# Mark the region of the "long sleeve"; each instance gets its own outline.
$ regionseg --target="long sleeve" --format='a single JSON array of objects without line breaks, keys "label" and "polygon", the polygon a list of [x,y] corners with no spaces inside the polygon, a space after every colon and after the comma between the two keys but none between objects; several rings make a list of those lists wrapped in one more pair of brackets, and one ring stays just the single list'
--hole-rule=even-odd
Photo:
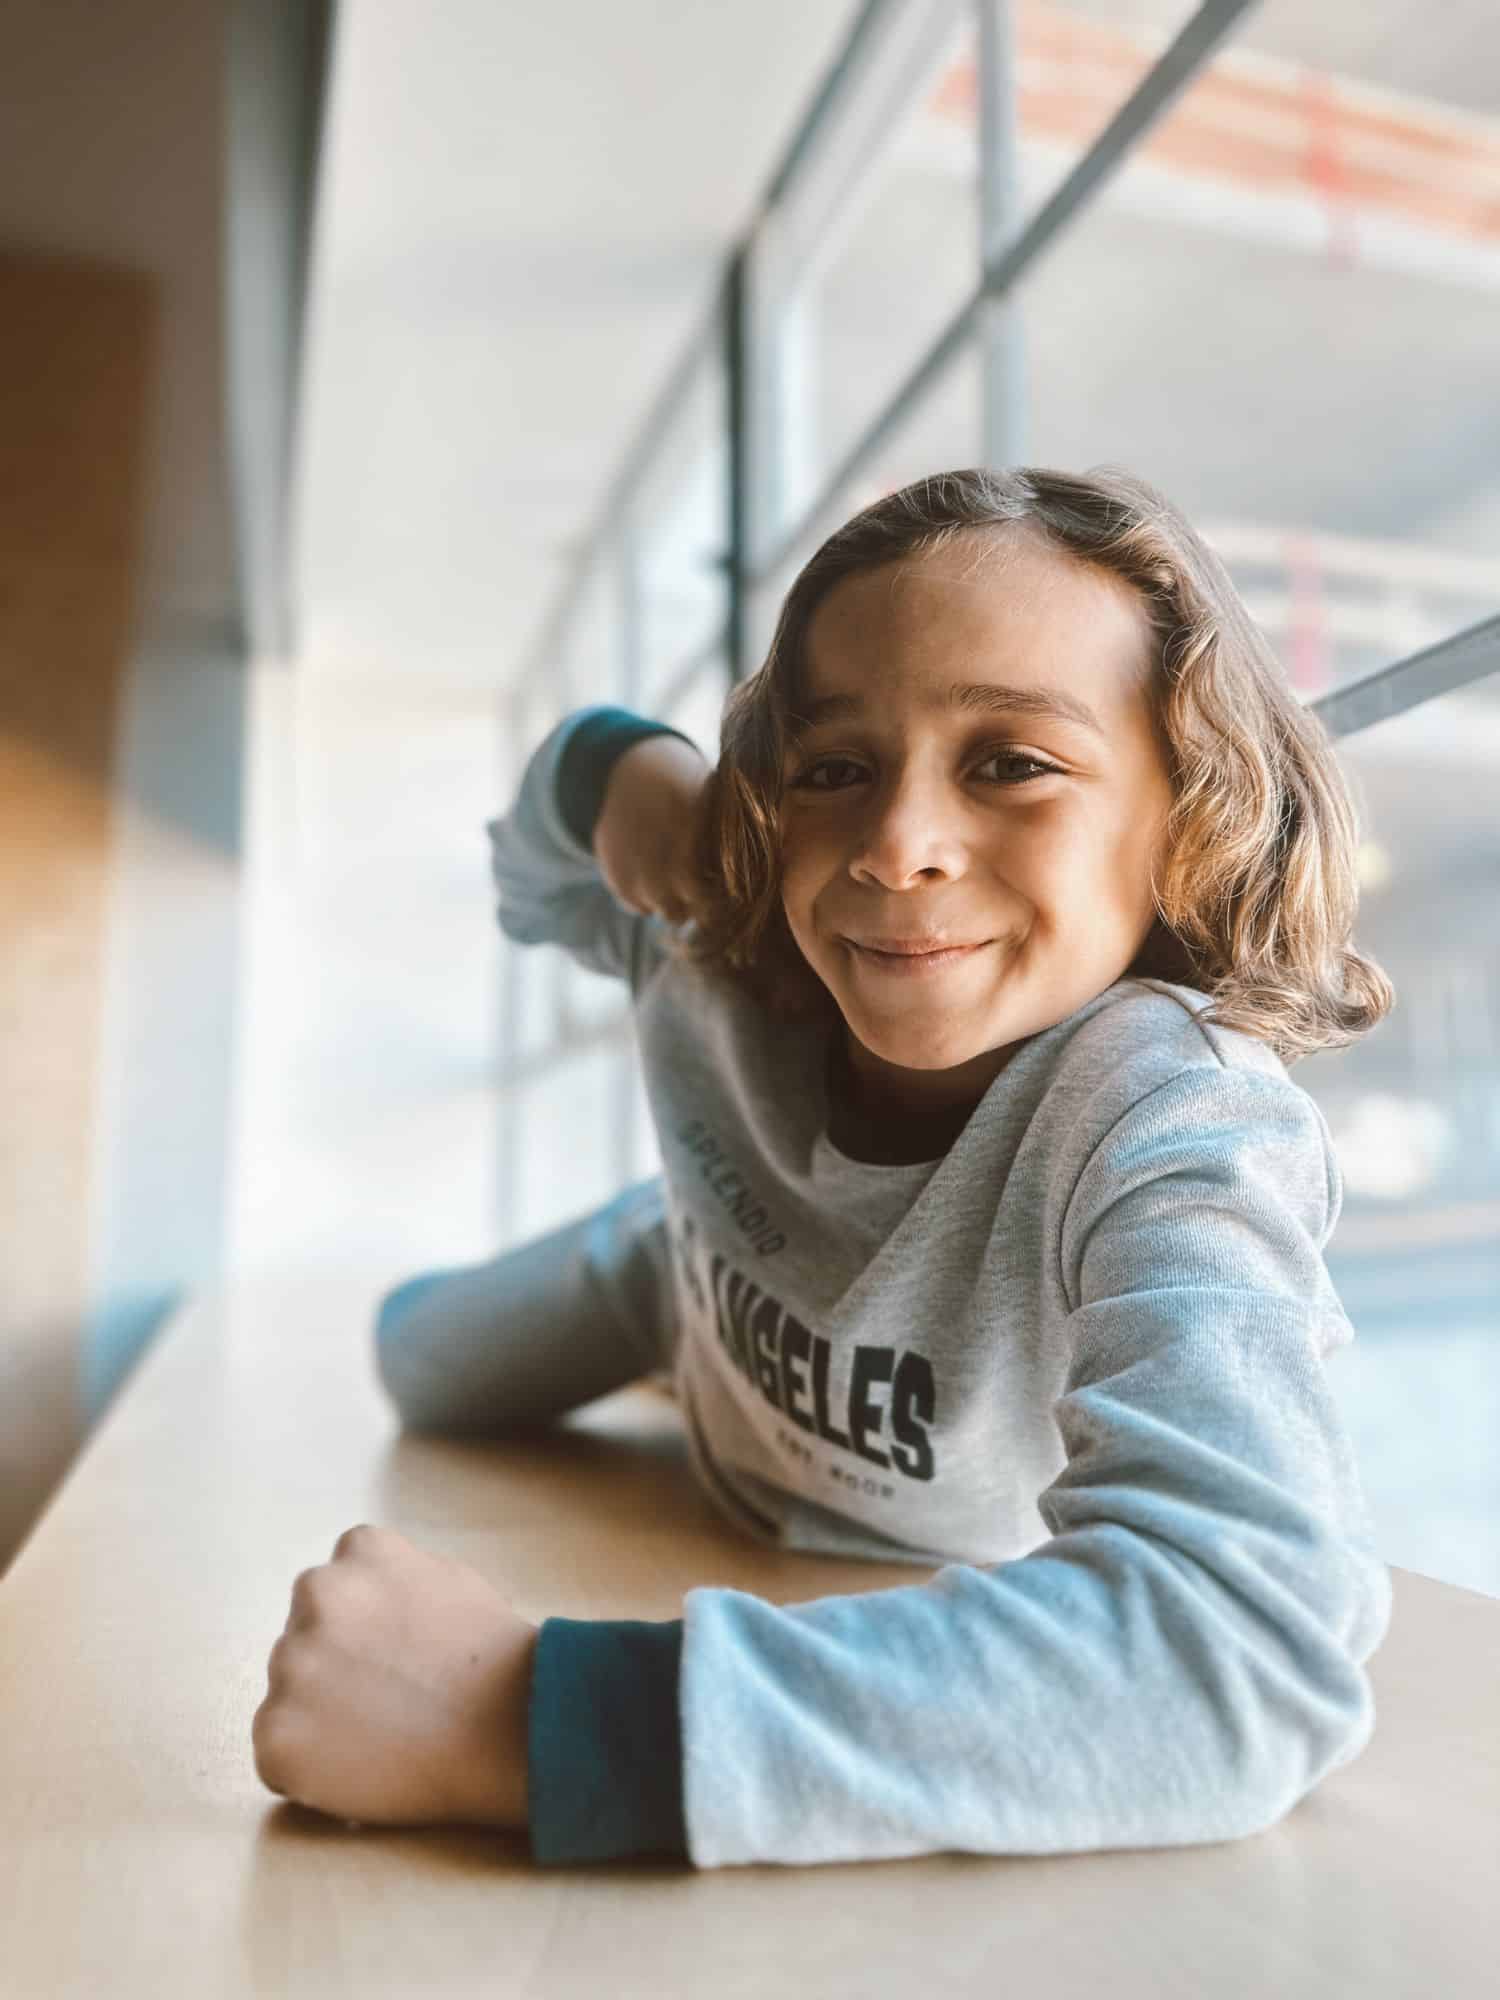
[{"label": "long sleeve", "polygon": [[735,1588],[697,1587],[685,1596],[679,1692],[686,1836],[695,1865],[833,1862],[954,1850],[1028,1854],[1217,1842],[1262,1831],[1367,1743],[1375,1722],[1370,1683],[1362,1668],[1390,1620],[1390,1576],[1374,1549],[1350,1446],[1322,1368],[1326,1352],[1350,1336],[1320,1258],[1340,1200],[1336,1168],[1313,1100],[1283,1077],[1227,1067],[1183,1071],[1129,1107],[1089,1154],[1058,1228],[1067,1386],[1053,1408],[1067,1463],[1036,1503],[1053,1538],[1025,1556],[990,1568],[950,1562],[927,1583],[778,1607]]},{"label": "long sleeve", "polygon": [[540,1864],[572,1864],[647,1852],[687,1857],[682,1795],[682,1759],[678,1693],[683,1621],[581,1620],[554,1617],[542,1621],[536,1646],[528,1717],[528,1827],[533,1859]]},{"label": "long sleeve", "polygon": [[[500,1431],[544,1421],[671,1361],[675,1340],[660,1176],[626,1190],[603,1209],[475,1268],[421,1275],[386,1295],[376,1323],[380,1377],[409,1426],[452,1431]],[[576,1861],[645,1850],[684,1853],[677,1685],[681,1622],[553,1620],[543,1621],[535,1657],[528,1720],[529,1831],[538,1861]],[[616,706],[598,704],[564,716],[532,753],[510,812],[487,823],[501,930],[516,943],[557,943],[592,971],[625,978],[639,991],[650,927],[660,922],[623,907],[606,887],[592,853],[593,834],[614,762],[647,735],[684,733]]]},{"label": "long sleeve", "polygon": [[423,1273],[393,1288],[377,1308],[374,1342],[377,1373],[406,1427],[450,1434],[493,1435],[541,1424],[672,1362],[677,1333],[668,1257],[664,1187],[658,1174],[627,1187],[600,1208],[509,1249],[483,1264]]},{"label": "long sleeve", "polygon": [[681,731],[610,705],[596,704],[570,712],[544,737],[531,754],[509,812],[484,824],[490,842],[492,876],[499,895],[496,918],[505,936],[522,944],[555,943],[590,970],[627,980],[635,993],[647,964],[649,943],[663,921],[631,910],[617,900],[606,885],[591,848],[593,830],[615,759],[649,733],[683,735]]}]

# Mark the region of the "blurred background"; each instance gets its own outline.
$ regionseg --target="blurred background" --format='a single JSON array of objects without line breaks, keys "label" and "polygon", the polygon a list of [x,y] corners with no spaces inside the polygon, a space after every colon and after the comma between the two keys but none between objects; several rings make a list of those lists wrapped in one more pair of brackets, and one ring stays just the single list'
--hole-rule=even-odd
[{"label": "blurred background", "polygon": [[1330,1120],[1347,1190],[1327,1260],[1359,1336],[1331,1365],[1388,1561],[1500,1595],[1500,349],[1500,21],[1490,0],[1227,0],[763,0],[636,9],[354,0],[10,0],[0,81],[0,1142],[0,1570],[140,1357],[186,1297],[209,1286],[360,1281],[370,1298],[416,1270],[476,1260],[593,1207],[659,1165],[621,986],[497,932],[484,832],[543,733],[579,704],[615,701],[683,727],[715,759],[725,690],[759,664],[784,588],[819,540],[855,508],[917,474],[973,463],[1124,464],[1164,487],[1221,552],[1298,690],[1333,730],[1363,818],[1361,945],[1390,975],[1398,1006],[1370,1036],[1293,1068]]}]

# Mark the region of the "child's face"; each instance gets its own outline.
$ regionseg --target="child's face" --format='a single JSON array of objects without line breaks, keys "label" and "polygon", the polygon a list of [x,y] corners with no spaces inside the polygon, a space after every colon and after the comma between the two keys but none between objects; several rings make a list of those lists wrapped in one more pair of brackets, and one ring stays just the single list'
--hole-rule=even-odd
[{"label": "child's face", "polygon": [[[833,694],[856,696],[860,713],[815,724],[787,754],[782,808],[783,908],[801,952],[835,997],[850,1031],[854,1071],[887,1102],[934,1107],[978,1099],[1019,1042],[1064,1018],[1124,974],[1155,920],[1148,875],[1171,802],[1170,777],[1147,709],[1148,613],[1131,586],[1052,549],[1024,528],[848,578],[815,611],[807,637],[808,704]],[[1084,703],[1099,725],[1015,705],[995,712],[946,706],[950,683],[1007,684]],[[980,947],[951,960],[899,969],[858,949],[854,940],[933,935]]]}]

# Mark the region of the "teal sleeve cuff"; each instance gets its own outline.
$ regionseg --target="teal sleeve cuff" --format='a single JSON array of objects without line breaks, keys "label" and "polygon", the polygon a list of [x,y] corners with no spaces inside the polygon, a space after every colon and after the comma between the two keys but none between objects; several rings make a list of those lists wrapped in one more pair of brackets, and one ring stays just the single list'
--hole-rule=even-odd
[{"label": "teal sleeve cuff", "polygon": [[543,1620],[536,1642],[528,1719],[529,1833],[534,1860],[541,1864],[578,1863],[652,1851],[688,1858],[682,1794],[682,1753],[678,1692],[683,1621],[578,1620],[556,1617]]},{"label": "teal sleeve cuff", "polygon": [[674,727],[618,706],[600,705],[569,733],[557,768],[557,802],[564,821],[581,845],[592,848],[593,834],[613,765],[626,749],[651,734],[673,734],[690,743],[692,739]]}]

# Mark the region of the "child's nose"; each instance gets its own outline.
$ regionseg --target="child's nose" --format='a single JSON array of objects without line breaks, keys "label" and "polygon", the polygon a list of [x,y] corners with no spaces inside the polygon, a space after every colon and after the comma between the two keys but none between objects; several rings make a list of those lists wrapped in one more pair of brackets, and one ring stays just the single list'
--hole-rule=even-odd
[{"label": "child's nose", "polygon": [[890,788],[883,797],[873,799],[856,843],[856,862],[885,877],[895,876],[903,879],[933,868],[950,874],[961,864],[961,816],[951,798],[937,784],[908,781]]}]

